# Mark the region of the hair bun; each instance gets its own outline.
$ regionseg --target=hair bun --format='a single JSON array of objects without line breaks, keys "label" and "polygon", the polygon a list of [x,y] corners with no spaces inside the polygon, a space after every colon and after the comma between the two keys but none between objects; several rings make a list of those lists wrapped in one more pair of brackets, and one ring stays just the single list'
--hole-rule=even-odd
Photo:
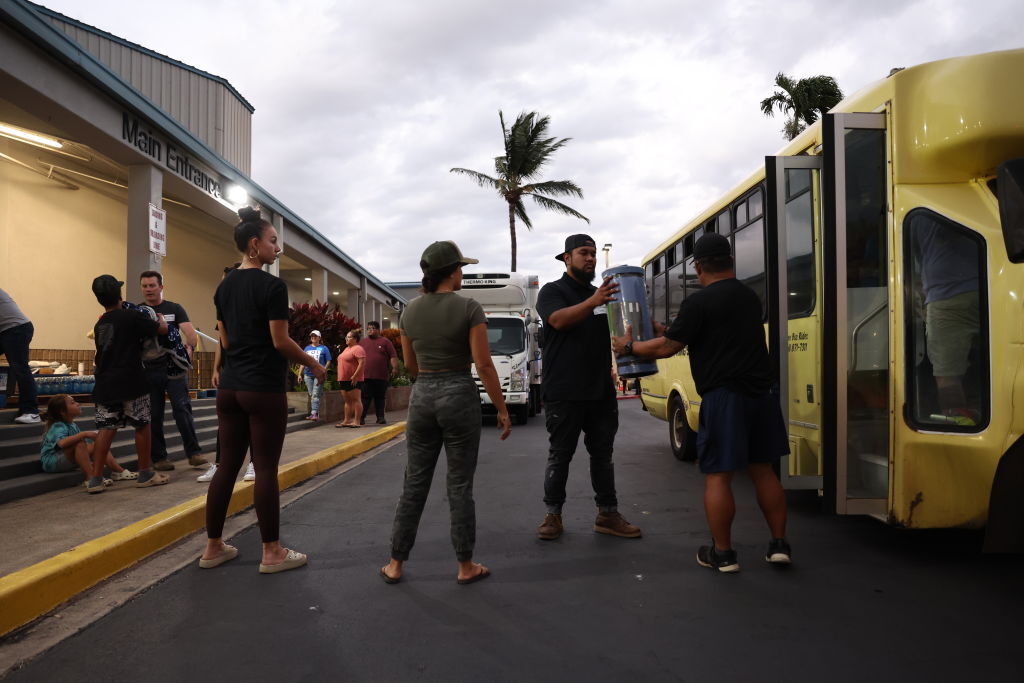
[{"label": "hair bun", "polygon": [[262,218],[259,210],[251,207],[242,207],[237,212],[240,218],[243,222],[258,221]]}]

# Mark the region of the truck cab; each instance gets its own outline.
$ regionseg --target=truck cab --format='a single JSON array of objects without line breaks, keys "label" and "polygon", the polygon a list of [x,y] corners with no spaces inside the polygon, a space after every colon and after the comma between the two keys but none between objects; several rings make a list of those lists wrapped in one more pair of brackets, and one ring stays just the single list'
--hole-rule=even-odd
[{"label": "truck cab", "polygon": [[[541,323],[535,307],[539,288],[537,276],[514,273],[463,273],[461,294],[480,303],[487,317],[487,333],[492,357],[510,414],[518,424],[524,424],[540,410],[541,356],[538,342]],[[478,376],[475,365],[472,369],[485,411],[494,412],[494,408]]]}]

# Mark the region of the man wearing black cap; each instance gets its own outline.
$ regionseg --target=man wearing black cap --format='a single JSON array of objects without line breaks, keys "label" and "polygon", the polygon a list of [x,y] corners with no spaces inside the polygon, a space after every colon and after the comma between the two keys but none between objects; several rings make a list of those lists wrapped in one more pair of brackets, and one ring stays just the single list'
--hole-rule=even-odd
[{"label": "man wearing black cap", "polygon": [[701,237],[694,246],[694,263],[702,289],[684,300],[672,325],[658,338],[633,343],[630,330],[625,336],[612,338],[616,354],[651,358],[668,358],[688,346],[690,365],[701,400],[697,441],[698,463],[705,476],[704,504],[713,542],[698,549],[697,563],[721,572],[735,572],[740,569],[731,542],[731,526],[736,509],[730,483],[735,472],[747,470],[757,491],[757,499],[772,534],[766,558],[769,563],[790,564],[791,550],[785,539],[786,497],[772,465],[788,451],[788,439],[770,367],[763,326],[761,301],[753,290],[737,280],[728,238],[711,232]]},{"label": "man wearing black cap", "polygon": [[138,457],[138,478],[135,486],[142,488],[169,483],[167,476],[154,472],[151,461],[151,445],[149,388],[142,360],[142,345],[144,340],[169,332],[167,324],[161,315],[154,313],[156,320],[137,308],[124,308],[121,292],[122,282],[110,275],[101,275],[93,280],[92,290],[105,312],[94,326],[94,340],[96,348],[94,400],[97,404],[95,417],[97,436],[94,447],[93,472],[86,489],[89,494],[104,492],[103,467],[117,428],[130,424],[135,430],[135,439]]},{"label": "man wearing black cap", "polygon": [[538,530],[539,539],[554,540],[563,532],[562,514],[569,468],[581,431],[590,457],[590,471],[598,512],[593,528],[595,532],[630,538],[640,538],[641,530],[624,519],[618,511],[612,458],[614,439],[618,425],[617,403],[612,377],[612,361],[604,303],[613,300],[618,288],[608,278],[598,287],[592,286],[596,265],[596,244],[589,235],[577,234],[566,238],[564,251],[554,258],[565,263],[566,272],[561,279],[546,284],[539,293],[537,307],[544,324],[543,371],[543,393],[550,448],[544,484],[544,497],[547,513]]}]

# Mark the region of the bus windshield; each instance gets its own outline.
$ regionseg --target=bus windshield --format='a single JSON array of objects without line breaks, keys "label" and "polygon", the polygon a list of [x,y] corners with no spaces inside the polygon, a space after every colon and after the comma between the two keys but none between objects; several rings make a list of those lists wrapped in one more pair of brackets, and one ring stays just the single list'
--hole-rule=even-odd
[{"label": "bus windshield", "polygon": [[511,318],[488,318],[487,323],[487,336],[492,355],[513,355],[521,353],[525,350],[525,326],[523,320]]}]

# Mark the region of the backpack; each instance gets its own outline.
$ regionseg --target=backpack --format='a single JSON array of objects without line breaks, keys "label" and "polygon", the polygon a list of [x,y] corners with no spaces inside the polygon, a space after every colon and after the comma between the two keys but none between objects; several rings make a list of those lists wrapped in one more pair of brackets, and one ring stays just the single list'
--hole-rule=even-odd
[{"label": "backpack", "polygon": [[[165,355],[168,351],[161,345],[157,334],[142,340],[142,352],[141,354],[143,362],[150,363],[160,358]],[[158,321],[158,317],[155,311],[149,306],[133,304],[124,300],[122,309],[140,312],[154,321]]]}]

